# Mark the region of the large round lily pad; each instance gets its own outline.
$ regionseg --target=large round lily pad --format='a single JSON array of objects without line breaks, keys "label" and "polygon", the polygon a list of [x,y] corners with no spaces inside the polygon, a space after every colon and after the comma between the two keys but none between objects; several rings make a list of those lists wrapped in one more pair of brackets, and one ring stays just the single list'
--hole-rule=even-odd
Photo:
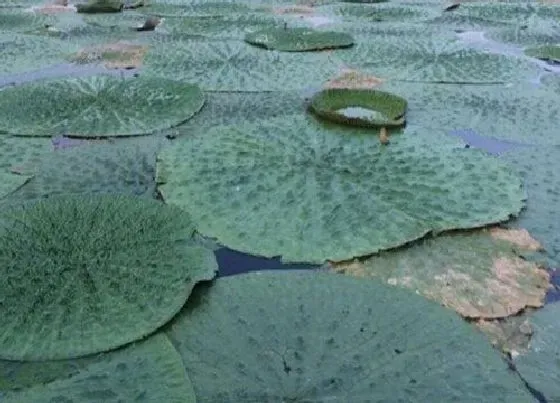
[{"label": "large round lily pad", "polygon": [[[59,377],[48,383],[38,382],[30,387],[3,393],[2,402],[9,403],[23,402],[30,403],[59,402],[128,402],[142,400],[152,402],[171,402],[192,403],[196,401],[192,385],[186,373],[180,356],[164,334],[158,334],[143,341],[110,353],[87,359],[88,363],[75,365],[75,370]],[[42,362],[26,363],[35,367],[33,375],[37,375],[37,380],[46,379],[40,370],[41,366],[46,370],[65,366],[71,367],[70,361]]]},{"label": "large round lily pad", "polygon": [[345,260],[401,245],[432,231],[476,227],[505,220],[522,209],[525,196],[520,179],[504,164],[477,150],[459,148],[452,139],[414,132],[391,138],[391,147],[384,147],[370,130],[349,129],[341,126],[325,128],[310,117],[295,115],[258,121],[252,123],[217,127],[192,133],[178,140],[158,155],[157,178],[159,189],[167,203],[182,207],[191,213],[198,231],[234,249],[268,257],[281,255],[284,261],[319,263],[329,260]]},{"label": "large round lily pad", "polygon": [[354,44],[354,40],[351,35],[341,32],[313,30],[309,28],[297,27],[295,28],[276,28],[263,30],[247,34],[245,37],[245,41],[251,44],[273,50],[292,52],[310,51],[350,47]]},{"label": "large round lily pad", "polygon": [[388,92],[375,90],[361,89],[330,88],[315,94],[311,100],[309,107],[310,111],[320,117],[334,122],[357,126],[384,126],[391,127],[404,125],[407,103],[406,99]]},{"label": "large round lily pad", "polygon": [[0,310],[0,358],[19,360],[65,359],[112,349],[148,335],[173,317],[186,301],[195,283],[214,277],[217,267],[214,256],[205,249],[188,244],[192,238],[193,228],[189,217],[176,209],[154,201],[121,196],[51,198],[32,204],[3,209],[0,219],[0,272],[2,295]]},{"label": "large round lily pad", "polygon": [[419,402],[480,401],[505,402],[531,402],[532,398],[516,374],[512,372],[486,339],[451,311],[410,292],[392,288],[376,281],[363,281],[334,274],[310,272],[274,272],[270,271],[220,278],[211,287],[196,289],[192,301],[173,322],[168,334],[181,355],[195,391],[197,402],[353,402],[358,403],[385,401]]},{"label": "large round lily pad", "polygon": [[205,100],[200,88],[192,84],[154,77],[143,77],[126,79],[107,75],[98,75],[87,78],[70,78],[39,81],[3,90],[0,99],[0,115],[4,117],[0,123],[0,132],[24,136],[48,136],[67,134],[76,137],[99,137],[141,135],[149,134],[181,124],[190,118],[201,109]]},{"label": "large round lily pad", "polygon": [[[457,232],[419,241],[407,247],[382,252],[363,261],[345,262],[332,265],[331,269],[337,271],[360,277],[376,277],[392,285],[408,288],[453,309],[466,318],[502,318],[517,314],[527,308],[537,308],[543,306],[549,283],[548,273],[533,262],[524,260],[518,251],[526,252],[541,248],[539,244],[528,235],[527,231],[494,228],[490,230],[481,230],[465,232]],[[525,239],[532,240],[530,244],[522,243]]]},{"label": "large round lily pad", "polygon": [[555,402],[560,401],[560,345],[558,341],[558,336],[560,332],[560,304],[555,303],[546,306],[531,316],[530,321],[533,328],[533,335],[529,344],[529,351],[516,357],[514,361],[517,369],[521,376],[534,388],[543,394],[548,402]]}]

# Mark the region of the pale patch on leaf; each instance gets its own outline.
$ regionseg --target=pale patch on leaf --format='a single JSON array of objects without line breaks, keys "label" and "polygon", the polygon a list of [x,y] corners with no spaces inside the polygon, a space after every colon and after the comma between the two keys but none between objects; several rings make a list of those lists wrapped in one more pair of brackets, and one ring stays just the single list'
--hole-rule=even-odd
[{"label": "pale patch on leaf", "polygon": [[69,4],[67,0],[56,0],[50,4],[46,4],[30,7],[24,11],[43,14],[72,13],[76,12],[77,10],[75,6],[71,4]]},{"label": "pale patch on leaf", "polygon": [[523,354],[528,350],[529,342],[533,333],[533,329],[526,314],[516,316],[512,316],[504,319],[496,320],[487,320],[481,319],[475,322],[475,326],[487,336],[494,347],[503,352],[515,356]]},{"label": "pale patch on leaf", "polygon": [[490,233],[494,238],[499,239],[510,242],[520,248],[530,251],[542,251],[543,249],[542,245],[535,239],[530,236],[529,232],[525,229],[508,229],[496,227],[490,229]]},{"label": "pale patch on leaf", "polygon": [[[496,231],[484,230],[458,232],[420,241],[410,246],[386,251],[361,261],[357,260],[337,263],[328,262],[331,270],[359,277],[379,277],[391,285],[409,288],[454,310],[464,317],[471,318],[502,318],[516,314],[529,307],[536,308],[543,306],[546,293],[549,286],[549,273],[535,263],[522,259],[511,245],[534,247],[534,243],[518,243],[519,230]],[[502,234],[500,239],[494,234]]]},{"label": "pale patch on leaf", "polygon": [[338,88],[343,89],[373,89],[381,86],[384,80],[375,76],[366,74],[356,70],[345,68],[343,68],[338,76],[326,82],[323,86],[324,89]]},{"label": "pale patch on leaf", "polygon": [[137,68],[141,66],[148,48],[146,45],[140,45],[123,42],[114,43],[94,46],[80,50],[75,56],[73,60],[78,63],[89,63],[102,62],[106,68],[115,69],[121,68],[128,69]]},{"label": "pale patch on leaf", "polygon": [[316,11],[315,10],[312,6],[300,6],[294,5],[296,6],[289,6],[277,7],[273,8],[273,13],[276,14],[280,15],[289,14],[300,14],[304,15],[308,14],[312,14]]}]

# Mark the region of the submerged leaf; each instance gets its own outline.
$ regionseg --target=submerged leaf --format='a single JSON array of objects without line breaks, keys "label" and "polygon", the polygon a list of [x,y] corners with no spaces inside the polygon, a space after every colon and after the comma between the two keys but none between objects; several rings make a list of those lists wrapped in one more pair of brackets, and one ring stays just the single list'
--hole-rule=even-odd
[{"label": "submerged leaf", "polygon": [[211,287],[197,288],[190,303],[172,323],[167,333],[182,357],[195,391],[198,402],[345,402],[400,401],[413,403],[454,401],[531,402],[532,398],[522,383],[485,339],[455,314],[417,295],[372,281],[367,282],[328,273],[306,272],[275,272],[270,271],[220,278]]},{"label": "submerged leaf", "polygon": [[[87,363],[76,364],[73,370],[60,373],[60,377],[48,383],[39,382],[24,389],[2,393],[2,401],[6,403],[26,402],[31,403],[79,401],[116,403],[143,400],[151,402],[195,403],[196,399],[192,385],[186,373],[180,356],[164,334],[158,334],[145,340],[118,350],[89,359]],[[71,369],[72,361],[47,362],[41,363],[32,363],[38,381],[50,378],[44,376],[49,369],[57,370],[66,365]],[[18,369],[25,371],[27,363]]]},{"label": "submerged leaf", "polygon": [[423,133],[411,133],[391,138],[391,147],[383,147],[374,132],[338,126],[327,128],[307,117],[295,115],[197,131],[181,138],[158,155],[157,176],[160,191],[167,203],[180,206],[191,213],[200,232],[233,249],[269,257],[282,255],[283,260],[321,263],[327,260],[343,260],[398,246],[433,231],[475,227],[506,220],[522,208],[525,196],[519,179],[503,164],[479,151],[460,148],[442,138],[436,142],[426,141]]},{"label": "submerged leaf", "polygon": [[0,115],[7,118],[0,123],[0,132],[23,136],[50,136],[62,134],[70,134],[74,137],[102,137],[143,135],[178,125],[189,119],[200,110],[204,103],[204,97],[200,89],[195,85],[154,77],[144,77],[125,79],[107,75],[98,75],[92,77],[45,80],[31,83],[3,90],[0,100]]},{"label": "submerged leaf", "polygon": [[360,262],[331,264],[332,270],[362,277],[378,277],[390,284],[408,288],[451,308],[466,318],[501,318],[516,314],[527,307],[539,307],[543,305],[548,285],[549,276],[547,272],[534,263],[523,260],[512,248],[518,246],[500,238],[502,234],[496,235],[491,231],[482,230],[474,232],[455,233],[422,240],[410,246],[380,253]]},{"label": "submerged leaf", "polygon": [[66,359],[109,350],[144,337],[166,323],[183,306],[196,282],[213,278],[217,269],[213,254],[205,249],[191,245],[193,228],[189,217],[176,209],[153,201],[121,196],[53,197],[33,204],[2,209],[0,236],[0,267],[3,293],[0,308],[0,357],[4,359],[29,360]]}]

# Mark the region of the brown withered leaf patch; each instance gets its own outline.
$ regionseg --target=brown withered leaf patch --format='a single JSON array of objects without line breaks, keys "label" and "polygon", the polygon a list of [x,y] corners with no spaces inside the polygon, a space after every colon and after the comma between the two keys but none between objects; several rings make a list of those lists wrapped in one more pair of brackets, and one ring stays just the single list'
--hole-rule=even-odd
[{"label": "brown withered leaf patch", "polygon": [[543,306],[545,296],[550,285],[548,272],[536,263],[525,260],[519,255],[519,249],[536,247],[535,241],[530,237],[518,244],[520,231],[505,229],[506,233],[492,229],[483,229],[470,231],[459,231],[421,240],[404,247],[381,252],[365,259],[348,262],[329,263],[328,268],[333,271],[360,277],[377,277],[391,285],[404,287],[453,309],[466,318],[498,319],[517,314],[527,308],[537,308]]},{"label": "brown withered leaf patch", "polygon": [[149,46],[135,44],[124,42],[117,42],[115,43],[93,46],[81,50],[74,56],[73,61],[79,63],[102,63],[106,68],[113,69],[119,69],[117,68],[128,69],[137,68],[141,66]]},{"label": "brown withered leaf patch", "polygon": [[273,13],[279,15],[291,14],[304,15],[312,14],[316,11],[315,10],[313,6],[299,5],[293,5],[291,6],[274,7],[273,9]]},{"label": "brown withered leaf patch", "polygon": [[384,82],[384,80],[375,76],[360,72],[356,70],[344,68],[337,77],[333,78],[326,82],[323,86],[324,89],[373,89],[381,86]]}]

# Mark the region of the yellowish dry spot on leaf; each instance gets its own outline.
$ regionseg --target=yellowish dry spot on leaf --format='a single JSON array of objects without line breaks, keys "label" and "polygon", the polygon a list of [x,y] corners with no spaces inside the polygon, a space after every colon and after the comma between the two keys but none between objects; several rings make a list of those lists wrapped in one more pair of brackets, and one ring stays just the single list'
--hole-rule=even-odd
[{"label": "yellowish dry spot on leaf", "polygon": [[68,0],[56,0],[52,2],[53,3],[34,6],[25,11],[32,12],[42,14],[52,14],[68,12],[76,12],[76,7],[72,5],[69,5]]},{"label": "yellowish dry spot on leaf", "polygon": [[295,6],[274,7],[273,9],[273,13],[278,15],[293,14],[312,14],[316,11],[315,10],[312,6],[304,6],[293,5]]},{"label": "yellowish dry spot on leaf", "polygon": [[[476,249],[466,254],[444,249],[432,251],[431,246],[418,246],[410,251],[401,248],[383,252],[380,256],[374,256],[368,259],[342,262],[329,262],[328,268],[333,271],[358,277],[377,277],[394,286],[402,286],[453,309],[464,317],[492,319],[503,318],[516,314],[528,308],[543,307],[546,293],[550,285],[548,272],[533,262],[525,260],[506,247],[492,246],[492,238],[529,248],[534,248],[536,244],[527,240],[532,239],[526,231],[494,229],[463,232],[463,237],[471,236],[486,237],[490,244],[491,258],[480,260],[476,259]],[[418,260],[418,256],[429,256],[424,261]],[[435,246],[437,239],[430,244]],[[471,260],[469,253],[474,256]]]},{"label": "yellowish dry spot on leaf", "polygon": [[507,229],[495,227],[490,229],[490,233],[494,238],[504,240],[509,242],[523,249],[531,251],[539,251],[544,250],[542,246],[536,239],[532,238],[528,231],[525,229]]},{"label": "yellowish dry spot on leaf", "polygon": [[479,319],[475,324],[479,330],[483,332],[489,339],[492,345],[501,351],[513,355],[524,354],[527,350],[533,330],[526,314],[520,316],[515,316],[501,320],[489,320]]},{"label": "yellowish dry spot on leaf", "polygon": [[347,89],[371,89],[379,87],[384,81],[383,79],[351,69],[345,68],[341,70],[340,75],[326,82],[322,87],[326,89],[338,88]]},{"label": "yellowish dry spot on leaf", "polygon": [[143,61],[148,48],[146,45],[140,45],[123,42],[117,42],[115,43],[89,47],[81,50],[77,53],[73,60],[79,63],[92,63],[101,62],[107,68],[122,68],[127,69],[140,67]]}]

